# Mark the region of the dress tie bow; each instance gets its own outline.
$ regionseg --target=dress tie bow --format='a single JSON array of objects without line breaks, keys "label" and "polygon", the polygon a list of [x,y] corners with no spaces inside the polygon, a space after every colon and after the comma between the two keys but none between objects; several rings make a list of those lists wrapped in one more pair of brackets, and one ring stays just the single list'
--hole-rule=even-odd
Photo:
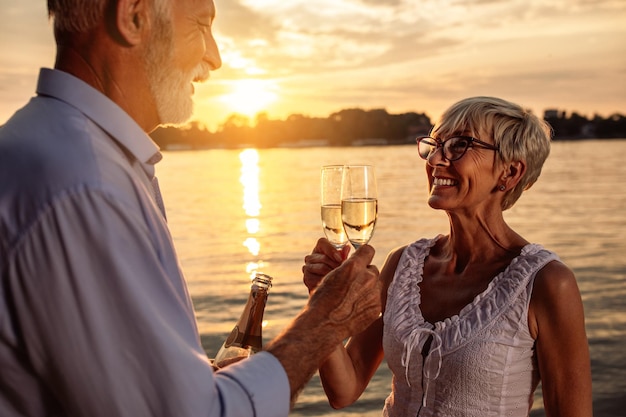
[{"label": "dress tie bow", "polygon": [[[429,338],[422,336],[427,335],[432,336],[432,340],[430,348],[424,360],[423,369],[423,375],[425,382],[424,387],[423,404],[425,407],[430,381],[438,377],[440,373],[442,362],[442,357],[441,353],[442,345],[442,340],[438,333],[431,329],[425,328],[417,328],[412,330],[405,342],[405,350],[402,357],[402,364],[405,368],[405,377],[408,385],[410,388],[409,371],[410,360],[413,351],[416,347],[421,351]],[[434,372],[433,369],[436,364]]]}]

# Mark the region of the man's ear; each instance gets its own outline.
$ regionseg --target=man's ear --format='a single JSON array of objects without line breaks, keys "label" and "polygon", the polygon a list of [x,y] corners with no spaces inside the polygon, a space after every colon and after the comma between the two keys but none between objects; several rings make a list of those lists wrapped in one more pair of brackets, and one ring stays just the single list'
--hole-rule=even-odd
[{"label": "man's ear", "polygon": [[148,31],[150,23],[150,11],[151,3],[147,0],[118,0],[115,12],[115,19],[118,32],[122,40],[130,46],[134,46],[139,44],[143,41],[145,36]]}]

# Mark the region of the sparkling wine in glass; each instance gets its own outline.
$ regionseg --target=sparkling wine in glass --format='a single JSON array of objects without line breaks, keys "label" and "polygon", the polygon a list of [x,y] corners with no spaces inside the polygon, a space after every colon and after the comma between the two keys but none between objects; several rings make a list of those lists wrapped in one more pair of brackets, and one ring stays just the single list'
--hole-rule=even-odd
[{"label": "sparkling wine in glass", "polygon": [[342,220],[344,228],[349,240],[356,250],[361,246],[368,243],[373,235],[377,219],[378,205],[376,181],[374,171],[374,167],[369,165],[351,165],[343,167],[343,173],[341,203]]},{"label": "sparkling wine in glass", "polygon": [[339,251],[342,248],[349,242],[343,226],[341,212],[341,199],[343,172],[343,165],[328,165],[321,168],[321,217],[323,229],[326,237]]}]

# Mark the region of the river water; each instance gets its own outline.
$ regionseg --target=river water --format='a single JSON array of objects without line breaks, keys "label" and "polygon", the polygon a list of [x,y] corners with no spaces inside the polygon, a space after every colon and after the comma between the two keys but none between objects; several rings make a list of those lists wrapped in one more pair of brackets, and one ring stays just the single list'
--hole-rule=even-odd
[{"label": "river water", "polygon": [[[203,343],[209,357],[214,355],[240,314],[249,290],[251,271],[261,270],[275,277],[265,314],[264,340],[274,337],[303,306],[308,295],[301,276],[302,260],[322,234],[319,210],[319,167],[328,164],[373,164],[376,168],[379,196],[379,217],[375,234],[370,244],[377,249],[375,263],[380,267],[391,249],[420,238],[448,232],[445,214],[428,208],[424,162],[418,156],[414,145],[383,147],[240,149],[234,150],[166,151],[157,171],[165,200],[169,224],[194,303]],[[506,220],[525,238],[556,252],[576,273],[585,308],[592,363],[595,417],[625,416],[626,406],[626,223],[626,140],[587,140],[572,142],[555,142],[540,179],[505,215]],[[357,404],[337,412],[328,406],[318,378],[314,377],[301,395],[291,416],[379,416],[390,387],[391,376],[384,362]],[[541,396],[538,389],[532,416],[543,416]]]}]

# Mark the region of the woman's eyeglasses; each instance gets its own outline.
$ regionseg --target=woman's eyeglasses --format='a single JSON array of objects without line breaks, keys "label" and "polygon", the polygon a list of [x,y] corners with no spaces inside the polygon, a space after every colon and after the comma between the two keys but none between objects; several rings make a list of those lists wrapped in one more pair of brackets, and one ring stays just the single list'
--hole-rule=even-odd
[{"label": "woman's eyeglasses", "polygon": [[455,161],[463,157],[469,147],[478,146],[495,151],[499,151],[498,147],[469,136],[454,136],[440,142],[429,136],[417,138],[418,152],[420,157],[427,160],[436,152],[437,148],[441,147],[443,150],[443,156],[449,161]]}]

